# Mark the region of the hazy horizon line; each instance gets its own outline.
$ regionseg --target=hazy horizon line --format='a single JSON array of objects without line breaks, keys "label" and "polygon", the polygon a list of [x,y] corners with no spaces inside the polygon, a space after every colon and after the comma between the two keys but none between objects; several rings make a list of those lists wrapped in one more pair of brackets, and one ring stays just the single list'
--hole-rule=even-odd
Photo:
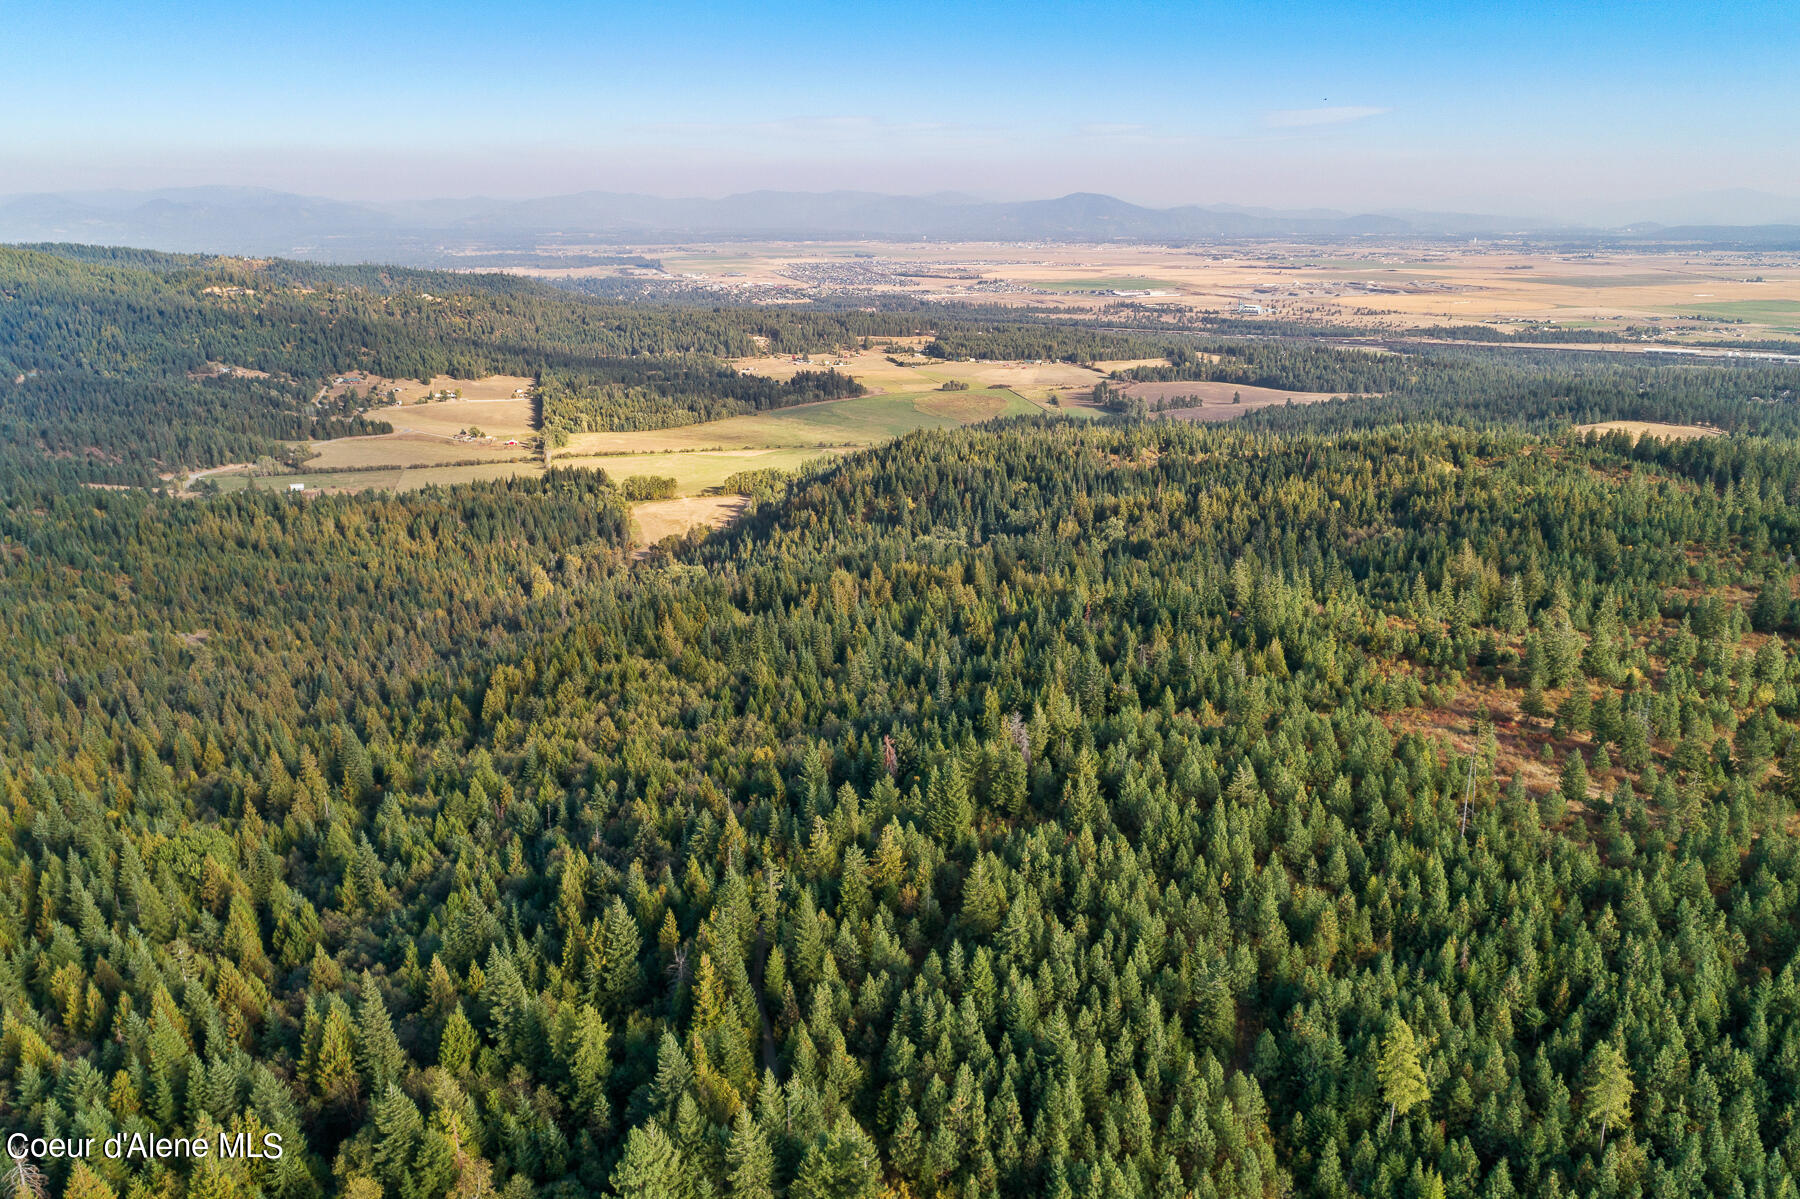
[{"label": "hazy horizon line", "polygon": [[[1503,200],[1471,204],[1435,204],[1431,202],[1361,204],[1324,201],[1283,205],[1222,199],[1190,199],[1162,202],[1083,187],[1012,194],[952,186],[910,191],[851,186],[819,187],[752,186],[699,190],[599,186],[531,191],[444,192],[399,197],[358,189],[297,190],[260,182],[214,182],[138,185],[43,187],[0,191],[0,204],[47,196],[67,200],[243,193],[365,207],[392,212],[452,204],[514,205],[591,196],[631,197],[676,202],[718,203],[753,196],[853,196],[941,203],[1000,206],[1042,204],[1084,197],[1104,199],[1155,213],[1194,209],[1289,217],[1350,218],[1361,216],[1453,216],[1513,220],[1556,228],[1619,228],[1639,224],[1708,224],[1745,226],[1800,223],[1800,198],[1757,188],[1727,187],[1682,194],[1580,203],[1571,206],[1590,210],[1584,214],[1556,213]],[[1743,220],[1700,218],[1673,222],[1646,215],[1622,216],[1631,208],[1647,210],[1662,206],[1735,200],[1792,205],[1796,211],[1787,218]],[[1592,210],[1615,209],[1603,218]]]}]

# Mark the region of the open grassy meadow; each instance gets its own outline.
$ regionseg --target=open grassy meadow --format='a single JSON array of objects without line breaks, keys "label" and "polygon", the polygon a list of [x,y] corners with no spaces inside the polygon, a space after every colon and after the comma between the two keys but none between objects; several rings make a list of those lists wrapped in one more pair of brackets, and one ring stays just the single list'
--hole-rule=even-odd
[{"label": "open grassy meadow", "polygon": [[363,470],[314,471],[259,477],[240,472],[216,474],[213,479],[221,490],[231,491],[252,488],[285,492],[293,483],[303,483],[307,489],[331,492],[349,492],[371,490],[406,491],[433,485],[446,485],[504,478],[541,472],[541,464],[530,462],[497,462],[470,465],[402,467],[385,467]]},{"label": "open grassy meadow", "polygon": [[696,527],[720,527],[736,519],[747,503],[745,497],[736,495],[686,497],[670,500],[644,502],[633,506],[634,539],[638,545],[645,547],[653,546],[667,537],[683,534]]},{"label": "open grassy meadow", "polygon": [[[556,455],[557,461],[603,454],[634,454],[687,450],[733,450],[808,447],[850,448],[871,445],[917,429],[946,427],[1039,412],[1042,408],[1010,389],[908,391],[808,404],[669,429],[578,434]],[[1098,376],[1087,373],[1089,384]]]}]

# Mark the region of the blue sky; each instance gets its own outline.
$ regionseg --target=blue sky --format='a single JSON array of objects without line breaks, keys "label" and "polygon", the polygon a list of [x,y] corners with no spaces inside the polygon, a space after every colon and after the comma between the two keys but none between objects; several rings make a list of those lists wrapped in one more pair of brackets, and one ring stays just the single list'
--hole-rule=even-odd
[{"label": "blue sky", "polygon": [[1650,197],[1740,186],[1800,196],[1800,4],[1473,4],[1162,3],[629,5],[561,3],[303,4],[15,3],[4,10],[6,65],[0,79],[0,191],[245,183],[343,197],[544,194],[588,188],[714,195],[756,187],[954,190],[1010,199],[1098,189],[1147,203],[1222,202],[1300,207],[1460,207],[1573,216]]}]

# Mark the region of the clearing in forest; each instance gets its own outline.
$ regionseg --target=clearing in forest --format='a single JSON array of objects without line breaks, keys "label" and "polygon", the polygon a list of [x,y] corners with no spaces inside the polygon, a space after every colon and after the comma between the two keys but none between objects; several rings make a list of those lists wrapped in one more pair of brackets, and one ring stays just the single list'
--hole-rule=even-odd
[{"label": "clearing in forest", "polygon": [[[665,429],[577,434],[553,455],[555,466],[603,468],[615,481],[638,475],[672,477],[684,498],[719,489],[733,473],[760,469],[797,470],[820,456],[872,446],[916,430],[937,429],[1050,411],[1012,387],[983,386],[946,392],[922,374],[907,373],[910,390],[813,403]],[[543,463],[528,444],[505,446],[510,437],[525,443],[537,434],[525,428],[531,400],[512,398],[466,399],[375,409],[369,416],[395,424],[396,433],[316,442],[304,472],[257,480],[254,485],[282,489],[294,481],[326,491],[397,490],[539,473]],[[527,379],[460,381],[466,398],[474,382],[494,388],[528,385]],[[253,484],[244,474],[221,474],[216,477],[220,488],[239,489]],[[1042,364],[1092,384],[1096,374],[1087,368]],[[455,434],[473,425],[489,436],[479,442],[456,438]],[[972,364],[953,364],[933,372],[947,378]],[[435,390],[453,389],[459,380],[437,380]],[[1012,364],[978,364],[991,369]]]},{"label": "clearing in forest", "polygon": [[1634,441],[1647,435],[1662,440],[1685,440],[1718,436],[1722,434],[1722,430],[1700,425],[1686,425],[1624,420],[1616,420],[1575,426],[1576,432],[1583,433],[1592,431],[1604,433],[1617,430],[1631,433]]},{"label": "clearing in forest", "polygon": [[746,496],[731,494],[712,496],[696,496],[640,503],[633,506],[632,513],[636,526],[636,544],[645,547],[654,546],[667,537],[683,534],[696,527],[717,528],[728,524],[739,515],[748,501]]},{"label": "clearing in forest", "polygon": [[[308,461],[308,469],[317,471],[374,466],[432,466],[478,459],[505,460],[531,452],[531,443],[536,437],[533,402],[528,393],[533,381],[525,377],[496,376],[475,380],[439,376],[426,385],[415,381],[371,381],[379,396],[398,388],[398,402],[367,411],[368,419],[388,422],[395,432],[383,435],[337,439],[313,444],[318,456]],[[463,436],[470,428],[481,431],[480,439]],[[445,400],[427,398],[456,393],[460,396]]]}]

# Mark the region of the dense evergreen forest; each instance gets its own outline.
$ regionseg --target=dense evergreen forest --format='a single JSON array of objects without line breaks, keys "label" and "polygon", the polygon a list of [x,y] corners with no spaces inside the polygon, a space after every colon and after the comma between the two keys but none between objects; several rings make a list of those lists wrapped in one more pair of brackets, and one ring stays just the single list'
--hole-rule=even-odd
[{"label": "dense evergreen forest", "polygon": [[[1179,378],[1223,369],[1381,396],[1264,410],[1230,426],[1046,419],[916,434],[789,479],[765,471],[735,481],[756,498],[737,525],[634,557],[625,489],[592,470],[401,495],[164,497],[94,488],[18,449],[0,471],[0,1129],[95,1142],[84,1158],[34,1157],[7,1185],[82,1199],[911,1196],[1792,1196],[1800,1166],[1800,614],[1793,585],[1800,465],[1791,370],[1631,365],[1596,356],[1455,346],[1401,357],[1271,341],[1196,341],[1012,323],[936,329],[945,354],[989,337],[1036,357],[1166,357]],[[580,398],[575,359],[656,395],[765,407],[762,391],[731,391],[707,360],[760,337],[876,336],[919,315],[606,307],[511,279],[62,250],[0,252],[7,369],[0,411],[39,437],[139,437],[216,454],[192,428],[230,408],[198,382],[169,404],[119,383],[229,360],[299,384],[341,352],[541,373]],[[207,1137],[274,1134],[281,1159],[113,1160],[99,1148],[115,1133]],[[1706,421],[1731,435],[1676,443],[1570,433],[1571,421]],[[22,408],[20,390],[52,377],[106,401]],[[272,391],[244,391],[242,412],[283,412]]]}]

